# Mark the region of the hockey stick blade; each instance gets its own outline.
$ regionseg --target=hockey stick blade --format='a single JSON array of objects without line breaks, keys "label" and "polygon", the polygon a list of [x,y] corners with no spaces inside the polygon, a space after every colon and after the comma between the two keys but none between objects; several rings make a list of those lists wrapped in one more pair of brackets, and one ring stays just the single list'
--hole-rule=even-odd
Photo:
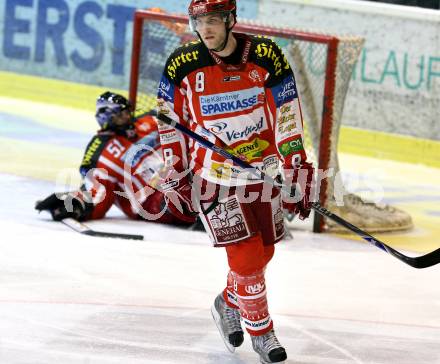
[{"label": "hockey stick blade", "polygon": [[60,221],[75,231],[85,235],[99,237],[105,237],[125,239],[138,240],[142,240],[145,238],[141,235],[134,235],[130,234],[114,233],[98,231],[93,230],[86,225],[72,218],[66,218]]},{"label": "hockey stick blade", "polygon": [[409,265],[415,268],[426,268],[440,263],[440,248],[422,256],[416,257],[409,257],[392,248],[366,232],[348,222],[325,208],[315,201],[312,205],[313,209],[322,215],[332,220],[338,224],[355,233],[368,242]]},{"label": "hockey stick blade", "polygon": [[[403,262],[415,268],[426,268],[440,263],[440,248],[434,251],[424,255],[416,257],[410,257],[403,254],[392,248],[361,229],[353,225],[339,216],[326,209],[317,202],[313,202],[311,207],[320,214],[332,220],[338,224],[353,232],[369,243],[388,253]],[[156,115],[160,121],[173,127],[196,141],[202,146],[215,152],[232,161],[238,166],[246,170],[253,175],[270,184],[281,189],[285,194],[290,195],[290,190],[284,186],[279,184],[272,178],[268,176],[263,172],[214,144],[186,127],[163,114]],[[205,131],[209,135],[209,131]]]}]

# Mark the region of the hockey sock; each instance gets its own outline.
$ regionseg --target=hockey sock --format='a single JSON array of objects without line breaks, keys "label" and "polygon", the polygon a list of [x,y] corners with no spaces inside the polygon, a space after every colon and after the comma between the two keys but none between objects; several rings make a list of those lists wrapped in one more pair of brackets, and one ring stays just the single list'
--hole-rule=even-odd
[{"label": "hockey sock", "polygon": [[250,275],[243,276],[231,271],[231,275],[234,281],[234,289],[242,319],[246,329],[250,335],[255,336],[263,335],[268,332],[273,328],[273,323],[268,311],[268,307],[264,274],[264,270],[261,270]]},{"label": "hockey sock", "polygon": [[234,280],[233,275],[231,271],[229,271],[227,279],[227,286],[224,290],[223,293],[223,297],[227,305],[232,308],[237,309],[239,308],[238,305],[237,297],[234,290]]}]

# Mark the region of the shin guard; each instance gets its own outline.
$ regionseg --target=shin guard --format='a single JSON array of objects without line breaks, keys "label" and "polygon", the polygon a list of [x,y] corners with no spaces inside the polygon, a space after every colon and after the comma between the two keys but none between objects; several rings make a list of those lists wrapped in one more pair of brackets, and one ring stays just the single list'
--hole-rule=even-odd
[{"label": "shin guard", "polygon": [[246,329],[250,335],[257,336],[263,335],[270,331],[273,327],[273,323],[268,311],[267,297],[264,274],[264,270],[262,270],[249,275],[243,276],[231,271],[230,273],[233,279],[233,285],[235,294],[242,319]]}]

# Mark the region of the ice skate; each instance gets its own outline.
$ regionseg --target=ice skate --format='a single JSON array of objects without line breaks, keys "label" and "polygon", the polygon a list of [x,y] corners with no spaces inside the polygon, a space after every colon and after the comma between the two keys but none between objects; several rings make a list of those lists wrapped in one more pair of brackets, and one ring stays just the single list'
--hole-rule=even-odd
[{"label": "ice skate", "polygon": [[230,352],[234,352],[236,347],[238,347],[242,344],[244,339],[243,335],[244,335],[243,331],[241,327],[239,310],[229,307],[226,303],[221,293],[216,298],[212,307],[211,308],[211,312],[217,327],[227,348]]},{"label": "ice skate", "polygon": [[260,356],[260,362],[263,364],[267,364],[284,362],[288,358],[285,349],[281,346],[275,334],[273,329],[264,335],[258,336],[251,336],[252,344],[253,348]]}]

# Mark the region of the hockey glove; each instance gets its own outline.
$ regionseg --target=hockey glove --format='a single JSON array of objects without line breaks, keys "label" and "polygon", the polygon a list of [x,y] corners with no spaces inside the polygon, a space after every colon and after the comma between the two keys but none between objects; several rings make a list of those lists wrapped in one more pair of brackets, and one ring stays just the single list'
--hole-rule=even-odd
[{"label": "hockey glove", "polygon": [[186,218],[185,221],[192,222],[197,215],[198,211],[193,200],[191,183],[188,177],[183,173],[179,173],[173,169],[169,169],[161,172],[161,178],[158,185],[159,190],[164,194],[168,209],[174,215],[180,218]]},{"label": "hockey glove", "polygon": [[51,213],[53,220],[60,221],[65,218],[73,218],[79,221],[85,220],[92,213],[93,207],[93,203],[86,202],[80,192],[67,192],[63,193],[56,193],[52,194],[43,200],[36,202],[35,209],[39,211],[45,210]]},{"label": "hockey glove", "polygon": [[299,215],[300,220],[303,220],[309,217],[311,209],[311,203],[313,200],[314,169],[311,163],[304,162],[301,167],[289,170],[285,170],[285,184],[291,188],[291,195],[283,200],[283,208],[287,210],[294,215]]}]

